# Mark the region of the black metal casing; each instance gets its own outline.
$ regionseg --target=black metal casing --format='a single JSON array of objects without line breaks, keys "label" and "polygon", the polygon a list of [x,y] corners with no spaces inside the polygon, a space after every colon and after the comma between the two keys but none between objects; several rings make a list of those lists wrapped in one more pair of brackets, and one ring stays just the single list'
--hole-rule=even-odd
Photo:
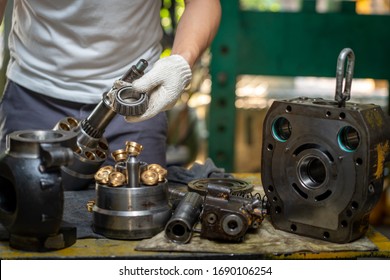
[{"label": "black metal casing", "polygon": [[345,243],[353,241],[364,235],[369,225],[369,214],[379,199],[383,188],[384,164],[389,151],[389,140],[385,116],[379,105],[346,103],[345,107],[337,107],[337,102],[321,99],[301,97],[286,101],[274,101],[264,120],[261,173],[263,186],[270,205],[270,217],[275,228],[297,234],[338,243]]}]

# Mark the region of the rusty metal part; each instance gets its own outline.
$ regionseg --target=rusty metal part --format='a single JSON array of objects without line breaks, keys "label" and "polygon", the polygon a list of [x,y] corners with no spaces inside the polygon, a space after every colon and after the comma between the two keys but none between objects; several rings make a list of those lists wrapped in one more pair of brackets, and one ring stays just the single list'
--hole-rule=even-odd
[{"label": "rusty metal part", "polygon": [[[384,175],[384,165],[390,151],[390,140],[388,132],[388,120],[380,106],[370,104],[346,103],[341,107],[337,101],[318,98],[299,97],[289,100],[275,101],[268,111],[264,121],[261,174],[263,186],[270,205],[270,215],[273,225],[278,229],[323,240],[339,243],[351,242],[363,236],[369,227],[369,215],[382,194]],[[351,94],[341,94],[342,99]],[[343,56],[352,52],[343,52]]]},{"label": "rusty metal part", "polygon": [[177,243],[188,243],[191,239],[193,232],[193,228],[198,221],[202,209],[203,201],[203,197],[197,193],[193,192],[188,192],[182,199],[179,204],[175,210],[173,215],[167,223],[165,227],[165,237],[170,240]]},{"label": "rusty metal part", "polygon": [[17,131],[7,135],[7,151],[0,156],[0,221],[8,231],[10,235],[10,246],[17,249],[29,251],[48,251],[62,249],[73,245],[76,241],[76,228],[65,225],[62,221],[64,197],[61,176],[61,166],[69,164],[73,161],[73,151],[76,146],[77,135],[73,131],[33,130]]},{"label": "rusty metal part", "polygon": [[203,179],[199,179],[189,182],[188,187],[190,191],[194,191],[204,195],[207,193],[207,188],[209,184],[221,185],[225,187],[230,189],[232,194],[241,193],[248,193],[252,191],[254,187],[253,184],[251,184],[243,180],[232,178],[207,178]]},{"label": "rusty metal part", "polygon": [[207,194],[204,199],[203,208],[200,218],[201,224],[201,228],[200,235],[202,238],[215,239],[234,242],[241,242],[248,229],[253,228],[258,228],[264,218],[264,211],[262,211],[263,203],[256,198],[252,199],[232,195],[232,191],[231,188],[210,181],[207,187]]},{"label": "rusty metal part", "polygon": [[159,174],[156,172],[152,170],[147,170],[141,173],[141,180],[143,184],[150,186],[157,185],[159,182]]}]

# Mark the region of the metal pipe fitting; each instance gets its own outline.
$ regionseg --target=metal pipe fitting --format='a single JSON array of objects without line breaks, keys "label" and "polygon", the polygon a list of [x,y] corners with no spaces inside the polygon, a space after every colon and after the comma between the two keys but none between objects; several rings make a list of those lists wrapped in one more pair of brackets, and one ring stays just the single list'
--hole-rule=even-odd
[{"label": "metal pipe fitting", "polygon": [[63,226],[62,222],[63,206],[64,197],[61,176],[61,167],[71,163],[73,159],[73,150],[76,146],[77,135],[70,131],[54,131],[27,130],[23,131],[17,131],[7,135],[7,151],[0,156],[0,221],[10,233],[10,246],[17,249],[31,251],[44,251],[57,250],[70,246],[76,242],[76,228]]},{"label": "metal pipe fitting", "polygon": [[170,240],[179,243],[187,243],[191,240],[193,232],[193,228],[195,224],[199,221],[199,217],[202,209],[203,197],[197,193],[193,192],[188,192],[180,202],[175,210],[173,215],[166,225],[165,230],[165,237]]}]

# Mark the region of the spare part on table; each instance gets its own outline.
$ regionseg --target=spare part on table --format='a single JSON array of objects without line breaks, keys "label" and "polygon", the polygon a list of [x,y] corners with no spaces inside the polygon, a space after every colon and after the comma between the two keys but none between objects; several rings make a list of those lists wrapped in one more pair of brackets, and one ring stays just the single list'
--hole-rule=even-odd
[{"label": "spare part on table", "polygon": [[[261,174],[263,186],[270,205],[270,215],[273,225],[278,229],[306,236],[338,243],[345,243],[358,239],[367,231],[370,212],[377,202],[382,192],[384,175],[384,164],[389,154],[389,123],[380,107],[372,104],[349,103],[354,63],[354,52],[350,49],[342,49],[337,64],[337,80],[335,100],[302,97],[289,100],[274,101],[264,120]],[[344,72],[346,73],[344,89],[343,84]]]},{"label": "spare part on table", "polygon": [[124,116],[134,116],[143,114],[146,110],[148,105],[148,95],[145,93],[138,93],[133,91],[130,83],[142,76],[148,64],[146,60],[140,60],[137,64],[132,66],[122,78],[114,82],[112,89],[108,92],[104,93],[101,102],[96,106],[91,114],[84,120],[80,121],[72,117],[67,117],[59,121],[53,130],[66,131],[73,131],[77,133],[77,148],[74,152],[75,159],[73,164],[62,168],[62,173],[64,188],[66,190],[80,190],[88,187],[94,177],[94,175],[99,168],[108,157],[108,146],[107,141],[103,135],[106,128],[117,113]]},{"label": "spare part on table", "polygon": [[10,233],[9,240],[10,246],[17,249],[31,251],[46,251],[62,249],[72,245],[76,242],[76,227],[62,226],[62,219],[64,203],[63,189],[60,176],[61,172],[60,168],[71,163],[73,159],[73,150],[76,146],[77,135],[71,132],[53,131],[27,130],[23,131],[17,131],[7,135],[7,151],[0,156],[0,221]]},{"label": "spare part on table", "polygon": [[163,230],[166,223],[171,216],[171,209],[168,202],[167,183],[166,177],[167,171],[158,164],[149,164],[139,161],[137,157],[142,152],[142,146],[135,142],[127,142],[125,149],[114,151],[112,155],[116,161],[115,166],[102,166],[95,175],[96,185],[96,202],[88,202],[87,206],[93,213],[93,230],[97,233],[101,234],[108,238],[130,240],[148,238],[153,236]]},{"label": "spare part on table", "polygon": [[[267,206],[265,201],[257,197],[253,197],[247,192],[234,192],[235,188],[233,187],[238,181],[241,187],[250,185],[244,181],[231,178],[219,179],[209,178],[205,179],[195,180],[189,183],[189,192],[185,194],[175,210],[173,215],[166,225],[165,230],[165,235],[167,239],[179,243],[188,243],[191,239],[193,232],[200,232],[200,238],[214,239],[235,242],[241,242],[249,228],[258,228],[267,213]],[[202,188],[200,193],[198,188],[192,188],[201,182]],[[201,225],[200,230],[195,228],[199,221]],[[239,188],[242,190],[248,190],[248,188]]]}]

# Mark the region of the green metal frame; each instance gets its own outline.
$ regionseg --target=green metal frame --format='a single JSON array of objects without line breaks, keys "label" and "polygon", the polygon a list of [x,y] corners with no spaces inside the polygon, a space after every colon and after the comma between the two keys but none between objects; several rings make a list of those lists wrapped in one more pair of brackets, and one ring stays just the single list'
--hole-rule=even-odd
[{"label": "green metal frame", "polygon": [[240,10],[239,0],[222,0],[222,18],[219,30],[211,47],[212,58],[210,68],[212,82],[211,93],[212,97],[208,119],[209,130],[208,153],[218,167],[222,167],[229,172],[234,171],[235,111],[235,95],[236,79],[238,75],[302,76],[335,77],[337,58],[341,50],[346,47],[352,48],[356,57],[354,78],[369,78],[390,80],[390,15],[359,15],[355,13],[355,2],[343,2],[340,12],[324,13],[315,13],[314,1],[303,2],[302,12],[267,12],[245,11]]}]

